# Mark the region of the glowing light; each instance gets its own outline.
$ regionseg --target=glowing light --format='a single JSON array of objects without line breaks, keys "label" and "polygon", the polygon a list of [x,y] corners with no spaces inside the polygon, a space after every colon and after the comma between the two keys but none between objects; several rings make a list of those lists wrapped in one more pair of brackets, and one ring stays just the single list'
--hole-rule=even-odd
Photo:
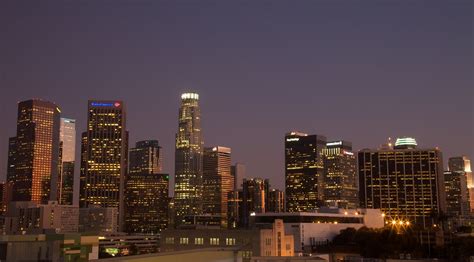
[{"label": "glowing light", "polygon": [[255,216],[257,214],[255,212],[251,212],[250,215],[251,216]]},{"label": "glowing light", "polygon": [[409,223],[411,222],[407,221],[404,223],[408,226],[411,224]]},{"label": "glowing light", "polygon": [[344,211],[344,215],[348,215],[348,214],[347,210],[345,213]]},{"label": "glowing light", "polygon": [[192,99],[197,100],[199,99],[199,95],[196,93],[184,93],[181,95],[181,99]]},{"label": "glowing light", "polygon": [[299,138],[287,138],[286,141],[288,142],[295,141],[299,141]]},{"label": "glowing light", "polygon": [[336,141],[334,142],[330,142],[325,145],[330,146],[342,145],[342,141]]},{"label": "glowing light", "polygon": [[417,143],[415,139],[410,137],[404,137],[402,138],[397,138],[396,143],[395,141],[395,146],[409,145],[416,146],[417,146]]},{"label": "glowing light", "polygon": [[387,215],[384,213],[382,213],[381,216],[384,217]]},{"label": "glowing light", "polygon": [[394,220],[391,221],[392,225],[395,225],[397,222]]}]

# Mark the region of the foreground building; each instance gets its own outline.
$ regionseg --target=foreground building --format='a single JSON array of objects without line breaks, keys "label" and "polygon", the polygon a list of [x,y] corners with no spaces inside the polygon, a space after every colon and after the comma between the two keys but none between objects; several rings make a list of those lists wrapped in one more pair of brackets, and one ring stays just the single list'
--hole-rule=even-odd
[{"label": "foreground building", "polygon": [[123,225],[124,205],[123,201],[124,197],[125,175],[127,165],[128,145],[128,134],[126,130],[125,109],[123,102],[119,101],[98,101],[94,100],[88,102],[88,113],[87,130],[82,136],[80,190],[80,206],[85,209],[91,205],[97,206],[118,208],[119,212],[119,226]]},{"label": "foreground building", "polygon": [[31,201],[38,204],[46,204],[51,200],[57,200],[57,188],[59,148],[60,110],[58,106],[53,103],[40,100],[34,99],[18,103],[17,133],[15,138],[10,138],[9,145],[9,164],[7,181],[13,183],[12,192],[13,201]]},{"label": "foreground building", "polygon": [[362,207],[380,209],[385,213],[387,221],[400,220],[407,221],[420,227],[427,228],[437,223],[437,215],[446,211],[443,170],[442,165],[442,155],[440,150],[436,148],[428,149],[418,149],[416,142],[413,138],[398,138],[393,148],[389,146],[378,150],[365,149],[358,152],[359,169],[360,203]]},{"label": "foreground building", "polygon": [[322,152],[324,161],[324,186],[323,195],[325,206],[333,206],[343,208],[348,208],[353,209],[359,206],[357,179],[356,160],[355,154],[352,151],[352,143],[341,140],[328,142]]},{"label": "foreground building", "polygon": [[289,212],[295,212],[312,211],[322,204],[323,196],[324,169],[322,151],[326,146],[326,137],[318,135],[310,135],[298,132],[292,132],[285,135],[285,184],[286,210]]},{"label": "foreground building", "polygon": [[201,126],[201,116],[199,104],[199,95],[196,93],[185,93],[181,95],[181,105],[179,111],[179,116],[178,131],[176,135],[175,162],[175,176],[174,203],[175,217],[174,221],[176,225],[181,224],[184,216],[189,215],[197,215],[202,213],[202,204],[203,148],[203,142]]}]

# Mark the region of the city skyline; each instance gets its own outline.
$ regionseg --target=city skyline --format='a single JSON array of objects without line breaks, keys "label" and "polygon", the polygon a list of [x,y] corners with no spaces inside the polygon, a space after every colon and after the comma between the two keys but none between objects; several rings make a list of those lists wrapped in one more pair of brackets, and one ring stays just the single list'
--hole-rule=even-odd
[{"label": "city skyline", "polygon": [[[473,159],[473,132],[471,59],[464,54],[472,52],[470,3],[460,1],[452,5],[436,2],[429,6],[422,3],[366,4],[309,3],[298,6],[256,4],[251,12],[236,4],[223,3],[199,7],[200,16],[194,14],[195,5],[134,5],[118,5],[109,10],[102,5],[82,6],[80,16],[75,9],[50,6],[37,6],[36,16],[30,16],[18,5],[5,4],[0,10],[0,18],[6,41],[0,43],[0,52],[5,62],[0,65],[2,93],[0,107],[5,123],[0,131],[0,178],[5,181],[8,137],[15,136],[16,102],[38,97],[55,103],[61,108],[63,117],[77,119],[77,136],[86,129],[85,107],[88,99],[123,99],[127,105],[130,145],[139,140],[158,139],[164,151],[164,173],[174,174],[174,138],[180,93],[191,90],[199,93],[203,119],[204,140],[207,145],[224,144],[232,148],[234,162],[245,163],[248,177],[270,178],[273,187],[284,189],[284,156],[282,152],[284,134],[293,130],[324,135],[330,140],[341,139],[353,142],[355,151],[365,148],[376,148],[389,137],[411,136],[417,138],[421,148],[438,146],[443,151],[445,168],[448,157],[465,155]],[[93,28],[88,19],[95,16],[101,26]],[[8,23],[13,16],[18,23]],[[266,167],[259,163],[276,163]]]}]

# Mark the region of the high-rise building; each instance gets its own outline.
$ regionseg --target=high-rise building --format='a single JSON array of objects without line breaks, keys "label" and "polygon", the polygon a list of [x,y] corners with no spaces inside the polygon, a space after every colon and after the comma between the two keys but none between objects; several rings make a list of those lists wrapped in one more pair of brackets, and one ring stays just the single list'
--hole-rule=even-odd
[{"label": "high-rise building", "polygon": [[359,204],[357,183],[356,160],[354,153],[352,151],[352,144],[349,142],[340,140],[342,141],[336,141],[328,142],[325,149],[323,149],[324,169],[324,189],[323,193],[325,205],[351,209],[357,208]]},{"label": "high-rise building", "polygon": [[90,205],[97,205],[103,207],[114,207],[118,208],[119,220],[119,226],[123,226],[124,206],[123,202],[124,196],[125,175],[127,163],[128,143],[128,134],[126,130],[126,125],[125,108],[123,102],[119,101],[99,101],[95,100],[88,102],[88,114],[87,131],[82,135],[81,170],[80,187],[81,189],[80,202],[81,207],[87,207]]},{"label": "high-rise building", "polygon": [[242,187],[243,180],[246,176],[246,168],[244,164],[240,163],[236,163],[236,164],[231,166],[231,173],[234,179],[234,191],[236,191],[243,188]]},{"label": "high-rise building", "polygon": [[15,157],[17,156],[16,147],[16,137],[11,137],[9,138],[8,151],[7,170],[7,179],[9,178],[13,178],[15,173]]},{"label": "high-rise building", "polygon": [[76,128],[75,119],[61,118],[60,121],[60,157],[59,168],[58,191],[58,198],[59,204],[64,205],[73,205],[74,185],[74,179],[75,157]]},{"label": "high-rise building", "polygon": [[205,148],[203,158],[203,196],[202,200],[203,204],[203,214],[220,215],[221,219],[221,226],[227,229],[228,194],[234,189],[234,178],[231,174],[231,149],[226,147],[218,146]]},{"label": "high-rise building", "polygon": [[292,132],[285,135],[285,182],[286,208],[288,212],[297,212],[312,211],[322,204],[323,196],[323,189],[324,169],[322,151],[326,146],[326,137],[318,135],[312,135],[296,132]]},{"label": "high-rise building", "polygon": [[9,161],[14,161],[9,166],[7,180],[13,183],[12,193],[13,201],[31,201],[38,204],[46,204],[49,200],[53,200],[57,199],[57,181],[59,154],[59,139],[60,109],[53,103],[40,100],[34,99],[21,102],[18,105],[17,131],[16,138],[11,138]]},{"label": "high-rise building", "polygon": [[128,175],[126,180],[125,201],[125,232],[131,233],[156,234],[167,228],[168,224],[168,209],[169,199],[168,195],[169,181],[169,174],[151,173],[146,172],[140,173],[135,172]]},{"label": "high-rise building", "polygon": [[199,103],[199,95],[196,93],[183,93],[181,96],[181,105],[179,111],[178,131],[176,135],[175,154],[175,183],[174,208],[176,213],[175,224],[178,225],[182,223],[184,216],[189,215],[202,214],[202,186],[203,166],[203,142],[201,126],[201,117]]},{"label": "high-rise building", "polygon": [[253,213],[266,213],[266,205],[268,201],[268,194],[270,190],[270,185],[268,179],[256,178],[243,178],[242,201],[242,226],[247,227],[249,224],[249,216]]},{"label": "high-rise building", "polygon": [[267,205],[266,212],[272,212],[276,213],[285,212],[284,206],[285,200],[283,191],[276,189],[271,189],[268,194]]},{"label": "high-rise building", "polygon": [[437,148],[429,149],[417,149],[416,141],[411,138],[397,139],[394,148],[388,147],[377,150],[364,149],[358,152],[359,181],[361,206],[367,208],[381,209],[384,213],[387,220],[395,221],[400,220],[409,222],[425,228],[437,223],[436,218],[440,213],[446,211],[444,187],[444,182],[441,151]]},{"label": "high-rise building", "polygon": [[474,212],[474,179],[471,167],[470,159],[468,157],[464,156],[461,156],[457,157],[453,157],[449,158],[448,163],[449,172],[450,171],[462,172],[465,174],[467,182],[468,193],[470,198],[469,200],[470,204],[470,212]]},{"label": "high-rise building", "polygon": [[469,215],[470,211],[469,198],[469,194],[467,186],[467,179],[465,173],[461,171],[444,171],[444,177],[446,196],[446,207],[448,216],[457,218],[460,217],[465,217]]},{"label": "high-rise building", "polygon": [[130,149],[129,158],[129,174],[138,173],[149,173],[149,174],[162,172],[162,159],[161,148],[159,144],[158,140],[146,140],[137,142],[135,148]]},{"label": "high-rise building", "polygon": [[230,229],[243,227],[243,212],[242,197],[243,193],[241,189],[236,191],[232,191],[228,193],[228,209],[227,213],[228,227]]}]

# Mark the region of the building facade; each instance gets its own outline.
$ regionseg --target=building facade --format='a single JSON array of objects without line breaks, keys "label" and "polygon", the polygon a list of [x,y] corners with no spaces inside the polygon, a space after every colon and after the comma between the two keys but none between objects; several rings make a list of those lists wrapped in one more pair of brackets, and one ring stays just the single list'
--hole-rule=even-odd
[{"label": "building facade", "polygon": [[325,206],[333,206],[352,209],[357,208],[359,204],[358,193],[358,183],[356,167],[356,159],[355,155],[352,151],[352,143],[343,140],[328,142],[323,150],[324,168],[324,186],[323,195]]},{"label": "building facade", "polygon": [[175,154],[175,176],[174,201],[175,217],[174,221],[176,225],[181,224],[184,216],[189,215],[202,214],[202,197],[203,155],[203,142],[201,126],[201,116],[199,104],[199,95],[196,93],[185,93],[181,95],[181,105],[179,109],[179,114],[178,131],[176,135]]},{"label": "building facade", "polygon": [[242,186],[243,180],[246,176],[246,168],[244,164],[242,163],[235,163],[235,165],[232,165],[231,168],[231,175],[233,176],[234,180],[234,191],[241,189],[242,189]]},{"label": "building facade", "polygon": [[465,172],[459,171],[444,171],[444,177],[446,196],[446,207],[447,215],[451,217],[467,217],[470,213],[469,192],[467,186],[467,178]]},{"label": "building facade", "polygon": [[154,174],[162,172],[162,159],[161,148],[158,140],[145,140],[136,142],[135,148],[131,148],[129,154],[129,174],[140,173]]},{"label": "building facade", "polygon": [[322,155],[322,151],[326,146],[326,137],[318,135],[312,135],[296,132],[292,132],[285,135],[285,186],[286,206],[287,212],[298,212],[315,210],[318,206],[322,205],[323,196],[324,168]]},{"label": "building facade", "polygon": [[114,207],[118,208],[119,214],[119,226],[123,226],[124,206],[124,195],[125,175],[127,164],[128,142],[128,134],[126,130],[126,124],[125,107],[122,101],[100,101],[94,100],[88,102],[88,113],[87,130],[82,136],[80,190],[80,206],[85,208],[91,205],[98,205],[104,207]]},{"label": "building facade", "polygon": [[74,187],[74,178],[76,139],[76,123],[74,119],[62,118],[60,120],[60,155],[59,168],[58,191],[58,200],[60,204],[65,205],[73,205]]},{"label": "building facade", "polygon": [[13,201],[32,201],[38,204],[46,204],[50,200],[57,200],[57,186],[59,151],[59,138],[60,110],[58,106],[51,102],[36,100],[29,100],[18,103],[17,133],[15,138],[10,138],[9,153],[8,181],[13,183],[12,193]]},{"label": "building facade", "polygon": [[226,147],[216,146],[215,147],[205,148],[203,158],[203,214],[219,215],[221,218],[221,225],[223,228],[227,228],[228,195],[234,188],[234,178],[231,174],[231,149]]},{"label": "building facade", "polygon": [[247,178],[243,180],[242,199],[241,205],[242,205],[241,219],[242,221],[241,223],[243,227],[249,227],[249,217],[254,213],[265,213],[267,209],[268,195],[270,188],[269,180],[260,178]]},{"label": "building facade", "polygon": [[469,158],[465,156],[460,156],[458,157],[453,157],[449,158],[448,163],[448,170],[451,171],[458,172],[462,172],[465,174],[467,185],[469,197],[470,207],[470,212],[474,214],[474,179],[471,167],[471,163]]},{"label": "building facade", "polygon": [[285,204],[284,192],[280,190],[276,189],[271,189],[268,194],[266,212],[272,212],[276,213],[285,212],[284,204]]},{"label": "building facade", "polygon": [[388,148],[376,150],[365,149],[358,152],[359,169],[360,203],[362,207],[380,209],[385,213],[387,221],[400,219],[405,220],[422,228],[430,227],[435,224],[439,214],[446,211],[444,185],[444,180],[442,164],[442,155],[440,149],[416,149],[416,140],[398,140],[394,148]]}]

